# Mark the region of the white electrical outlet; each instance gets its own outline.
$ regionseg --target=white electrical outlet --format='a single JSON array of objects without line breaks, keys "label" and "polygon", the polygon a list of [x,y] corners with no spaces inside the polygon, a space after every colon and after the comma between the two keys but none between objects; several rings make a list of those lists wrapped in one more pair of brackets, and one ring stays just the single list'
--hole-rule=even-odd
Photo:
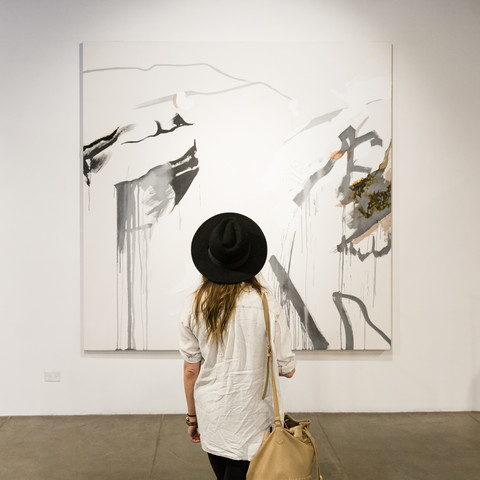
[{"label": "white electrical outlet", "polygon": [[61,380],[61,372],[49,372],[45,371],[44,374],[44,381],[47,382],[60,382]]}]

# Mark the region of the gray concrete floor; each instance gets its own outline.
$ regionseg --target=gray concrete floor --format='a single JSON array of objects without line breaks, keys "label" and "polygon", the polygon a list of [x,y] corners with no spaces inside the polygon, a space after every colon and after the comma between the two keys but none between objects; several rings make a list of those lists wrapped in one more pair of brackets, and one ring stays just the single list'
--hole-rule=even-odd
[{"label": "gray concrete floor", "polygon": [[[199,446],[192,443],[187,438],[183,415],[133,415],[129,416],[100,416],[0,417],[0,480],[109,480],[171,480],[214,480],[206,455]],[[325,480],[456,480],[480,480],[480,413],[347,414],[292,413],[295,418],[310,418],[312,422],[311,430],[317,441],[320,453],[321,470]]]}]

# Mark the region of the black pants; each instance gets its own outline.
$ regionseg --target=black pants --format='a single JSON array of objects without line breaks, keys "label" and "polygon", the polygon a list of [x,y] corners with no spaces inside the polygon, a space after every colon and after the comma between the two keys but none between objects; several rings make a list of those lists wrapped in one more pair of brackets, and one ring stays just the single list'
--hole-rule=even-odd
[{"label": "black pants", "polygon": [[245,480],[247,472],[250,462],[241,460],[234,460],[214,455],[208,453],[208,457],[211,465],[218,480]]}]

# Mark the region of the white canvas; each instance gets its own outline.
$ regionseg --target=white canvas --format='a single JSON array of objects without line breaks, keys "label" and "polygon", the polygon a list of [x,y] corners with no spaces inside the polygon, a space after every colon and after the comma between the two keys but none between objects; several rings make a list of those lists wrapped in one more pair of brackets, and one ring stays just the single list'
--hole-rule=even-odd
[{"label": "white canvas", "polygon": [[84,242],[84,349],[89,350],[177,350],[177,323],[186,298],[200,281],[190,257],[190,241],[197,227],[210,216],[227,210],[251,216],[264,230],[270,248],[262,275],[285,309],[297,349],[390,349],[391,339],[391,44],[265,43],[184,43],[94,42],[83,44],[82,66],[84,171],[83,208]]}]

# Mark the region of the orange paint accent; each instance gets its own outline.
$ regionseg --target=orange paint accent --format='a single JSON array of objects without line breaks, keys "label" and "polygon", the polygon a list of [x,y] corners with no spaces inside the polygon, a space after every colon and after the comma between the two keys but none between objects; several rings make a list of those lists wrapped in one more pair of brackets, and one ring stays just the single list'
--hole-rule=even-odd
[{"label": "orange paint accent", "polygon": [[329,159],[332,159],[336,161],[338,160],[344,155],[345,151],[340,150],[336,150],[338,151],[334,151],[330,156]]}]

